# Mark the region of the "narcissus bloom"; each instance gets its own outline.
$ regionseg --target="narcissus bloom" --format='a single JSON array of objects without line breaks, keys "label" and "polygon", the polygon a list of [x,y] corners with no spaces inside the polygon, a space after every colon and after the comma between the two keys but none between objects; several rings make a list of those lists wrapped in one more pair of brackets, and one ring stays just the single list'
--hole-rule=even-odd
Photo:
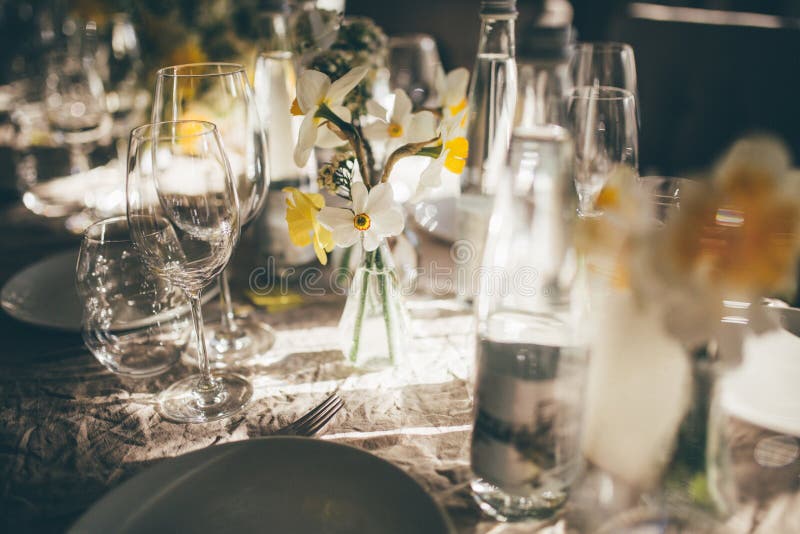
[{"label": "narcissus bloom", "polygon": [[458,115],[442,120],[440,127],[440,134],[441,138],[436,149],[440,150],[439,154],[431,162],[426,169],[422,172],[414,199],[421,200],[427,190],[441,185],[441,174],[446,169],[455,174],[461,174],[465,166],[469,150],[469,144],[464,135],[462,123],[466,110],[462,110]]},{"label": "narcissus bloom", "polygon": [[333,238],[337,245],[344,247],[351,246],[362,238],[365,251],[371,251],[377,249],[382,239],[400,234],[404,226],[404,218],[400,206],[394,202],[392,189],[390,185],[385,183],[378,184],[368,191],[365,185],[361,182],[354,182],[351,189],[352,203],[348,208],[323,207],[319,215],[319,221],[333,231]]},{"label": "narcissus bloom", "polygon": [[364,127],[364,135],[368,140],[387,141],[387,153],[391,153],[398,147],[408,143],[418,143],[434,138],[436,118],[431,112],[427,111],[412,113],[413,104],[405,92],[400,89],[394,91],[395,98],[391,113],[373,100],[367,101],[367,109],[369,114],[380,119]]},{"label": "narcissus bloom", "polygon": [[327,262],[327,252],[331,252],[335,245],[331,232],[319,223],[318,215],[324,207],[324,199],[322,195],[305,193],[293,187],[287,187],[282,190],[292,195],[286,198],[287,207],[286,218],[289,230],[290,239],[294,245],[301,247],[307,246],[313,242],[314,249],[318,259],[324,266]]},{"label": "narcissus bloom", "polygon": [[466,108],[467,104],[466,96],[469,79],[469,71],[464,68],[458,68],[451,71],[445,75],[444,70],[439,65],[434,82],[435,88],[440,100],[439,104],[445,117],[451,117],[457,115]]},{"label": "narcissus bloom", "polygon": [[344,122],[349,123],[351,119],[351,112],[342,103],[347,94],[360,83],[369,70],[365,67],[356,67],[334,82],[326,75],[318,71],[308,70],[303,73],[298,80],[297,87],[297,97],[290,108],[293,115],[304,115],[304,119],[301,125],[294,153],[295,164],[302,167],[306,164],[318,137],[318,128],[330,120],[324,115],[331,113],[336,116]]}]

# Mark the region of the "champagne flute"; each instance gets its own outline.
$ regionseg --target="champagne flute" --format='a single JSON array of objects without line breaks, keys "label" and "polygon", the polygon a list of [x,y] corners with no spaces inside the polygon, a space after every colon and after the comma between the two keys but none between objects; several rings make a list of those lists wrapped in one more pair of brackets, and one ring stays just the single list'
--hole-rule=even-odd
[{"label": "champagne flute", "polygon": [[573,82],[576,87],[587,86],[599,86],[614,87],[630,91],[638,100],[637,77],[635,60],[633,48],[626,43],[612,42],[584,42],[573,45],[570,67]]},{"label": "champagne flute", "polygon": [[[193,119],[207,120],[216,124],[232,169],[240,205],[240,219],[243,228],[258,215],[267,194],[270,178],[267,160],[267,147],[266,136],[259,118],[252,89],[243,65],[226,63],[200,63],[167,67],[158,71],[152,118],[153,122]],[[215,365],[222,367],[247,357],[266,352],[275,342],[273,330],[253,312],[245,317],[235,316],[227,272],[223,272],[220,278],[222,313],[220,321],[208,324],[209,344]]]},{"label": "champagne flute", "polygon": [[183,290],[190,302],[197,343],[199,373],[180,380],[159,395],[159,410],[165,418],[178,422],[206,422],[226,417],[241,410],[252,396],[252,387],[246,379],[234,373],[220,373],[212,375],[204,335],[200,293],[226,268],[240,231],[239,205],[232,172],[215,125],[205,121],[173,121],[140,126],[132,131],[129,144],[126,190],[127,215],[131,236],[144,262],[151,271]]},{"label": "champagne flute", "polygon": [[582,42],[573,45],[570,63],[570,71],[574,87],[591,86],[597,86],[614,87],[626,90],[633,94],[637,105],[637,124],[641,128],[641,122],[636,65],[633,48],[629,44],[618,42]]},{"label": "champagne flute", "polygon": [[589,216],[597,214],[594,207],[597,197],[610,176],[616,172],[638,171],[638,124],[634,94],[629,91],[613,87],[601,86],[582,86],[574,89],[568,99],[568,120],[575,142],[576,165],[575,170],[575,183],[579,201],[579,211],[581,215]]}]

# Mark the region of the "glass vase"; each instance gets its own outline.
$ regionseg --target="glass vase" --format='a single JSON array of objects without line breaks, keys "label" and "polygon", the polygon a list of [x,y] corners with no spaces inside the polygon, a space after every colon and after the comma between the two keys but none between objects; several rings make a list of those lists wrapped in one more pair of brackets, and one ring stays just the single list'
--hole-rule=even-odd
[{"label": "glass vase", "polygon": [[384,239],[375,251],[364,251],[358,268],[354,271],[343,313],[339,323],[342,350],[346,358],[357,367],[378,368],[395,365],[404,361],[408,336],[408,318],[396,269],[387,243]]}]

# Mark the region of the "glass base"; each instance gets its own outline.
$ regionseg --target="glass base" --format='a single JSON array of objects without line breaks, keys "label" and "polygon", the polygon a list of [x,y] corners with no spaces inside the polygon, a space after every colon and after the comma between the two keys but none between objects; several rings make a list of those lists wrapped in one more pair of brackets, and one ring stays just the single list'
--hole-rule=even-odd
[{"label": "glass base", "polygon": [[230,373],[215,375],[215,381],[218,385],[218,392],[211,402],[205,402],[194,390],[201,376],[196,374],[176,382],[158,396],[158,410],[165,419],[180,423],[196,423],[207,422],[221,419],[237,413],[245,407],[251,398],[253,392],[251,384],[244,378],[238,375]]},{"label": "glass base", "polygon": [[566,502],[568,494],[564,491],[545,491],[527,496],[520,496],[508,494],[496,486],[482,479],[474,479],[470,484],[473,497],[483,512],[499,521],[512,522],[536,519],[542,520],[552,518]]},{"label": "glass base", "polygon": [[115,357],[102,353],[94,353],[99,362],[113,373],[132,378],[145,378],[158,375],[168,370],[180,359],[181,353],[180,349],[169,350],[161,347],[146,344],[141,346],[129,345],[120,357]]},{"label": "glass base", "polygon": [[257,315],[253,314],[244,317],[235,317],[236,330],[232,332],[224,332],[219,321],[205,322],[205,330],[208,342],[210,364],[217,368],[223,368],[256,356],[263,357],[275,344],[275,334],[271,327],[259,319]]}]

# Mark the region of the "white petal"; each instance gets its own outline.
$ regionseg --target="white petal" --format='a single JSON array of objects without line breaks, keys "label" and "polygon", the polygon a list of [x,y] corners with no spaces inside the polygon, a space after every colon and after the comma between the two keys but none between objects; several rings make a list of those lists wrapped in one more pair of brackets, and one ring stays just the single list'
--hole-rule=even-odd
[{"label": "white petal", "polygon": [[444,98],[444,102],[449,106],[453,106],[458,104],[465,98],[469,79],[469,72],[465,67],[455,69],[447,74],[446,81],[446,92]]},{"label": "white petal", "polygon": [[317,125],[312,113],[306,115],[303,120],[299,131],[297,143],[294,153],[294,162],[300,167],[304,167],[308,161],[309,157],[317,138]]},{"label": "white petal", "polygon": [[394,205],[393,197],[394,198],[392,187],[387,183],[380,183],[371,189],[368,196],[367,205],[365,211],[371,217],[379,217],[382,213],[391,209]]},{"label": "white petal", "polygon": [[375,140],[379,141],[387,139],[389,136],[388,129],[389,125],[385,122],[381,121],[376,121],[363,127],[364,136],[369,140]]},{"label": "white petal", "polygon": [[434,80],[434,85],[438,106],[442,105],[445,94],[447,90],[446,75],[444,70],[441,64],[437,64]]},{"label": "white petal", "polygon": [[387,121],[388,111],[375,100],[369,99],[366,104],[366,108],[369,115],[376,117],[384,121]]},{"label": "white petal", "polygon": [[420,185],[431,188],[441,186],[441,176],[448,151],[446,149],[438,158],[434,159],[422,173],[420,177]]},{"label": "white petal", "polygon": [[313,70],[307,70],[299,78],[297,84],[297,98],[299,107],[304,114],[307,114],[312,108],[315,109],[325,96],[331,85],[329,77],[321,72]]},{"label": "white petal", "polygon": [[337,245],[343,248],[348,247],[356,243],[361,236],[362,232],[356,229],[353,225],[351,218],[351,223],[348,228],[340,227],[335,228],[332,233],[332,236]]},{"label": "white petal", "polygon": [[413,104],[407,94],[401,89],[396,89],[394,93],[395,97],[394,104],[391,116],[391,121],[399,124],[403,124],[412,111]]},{"label": "white petal", "polygon": [[337,105],[341,103],[345,97],[364,77],[368,71],[368,67],[357,67],[351,70],[332,84],[327,92],[327,97],[332,105]]},{"label": "white petal", "polygon": [[395,207],[384,212],[372,219],[372,227],[379,233],[381,237],[388,237],[397,235],[401,233],[404,227],[404,217],[400,207]]},{"label": "white petal", "polygon": [[436,117],[430,111],[423,111],[412,115],[406,134],[406,140],[410,143],[416,143],[431,139],[436,137]]},{"label": "white petal", "polygon": [[362,232],[363,238],[363,244],[364,250],[369,251],[373,251],[377,249],[381,241],[381,239],[377,232],[371,228],[372,229]]},{"label": "white petal", "polygon": [[355,214],[365,213],[367,206],[369,193],[365,185],[361,182],[354,182],[351,186],[352,209]]},{"label": "white petal", "polygon": [[334,230],[338,228],[345,227],[354,228],[354,217],[353,212],[349,209],[326,206],[322,208],[318,216],[318,221],[323,225],[330,230]]},{"label": "white petal", "polygon": [[347,123],[351,123],[351,111],[347,107],[339,105],[333,105],[328,107],[342,120]]},{"label": "white petal", "polygon": [[319,128],[316,142],[316,146],[323,148],[335,148],[344,144],[347,141],[340,138],[326,125]]}]

